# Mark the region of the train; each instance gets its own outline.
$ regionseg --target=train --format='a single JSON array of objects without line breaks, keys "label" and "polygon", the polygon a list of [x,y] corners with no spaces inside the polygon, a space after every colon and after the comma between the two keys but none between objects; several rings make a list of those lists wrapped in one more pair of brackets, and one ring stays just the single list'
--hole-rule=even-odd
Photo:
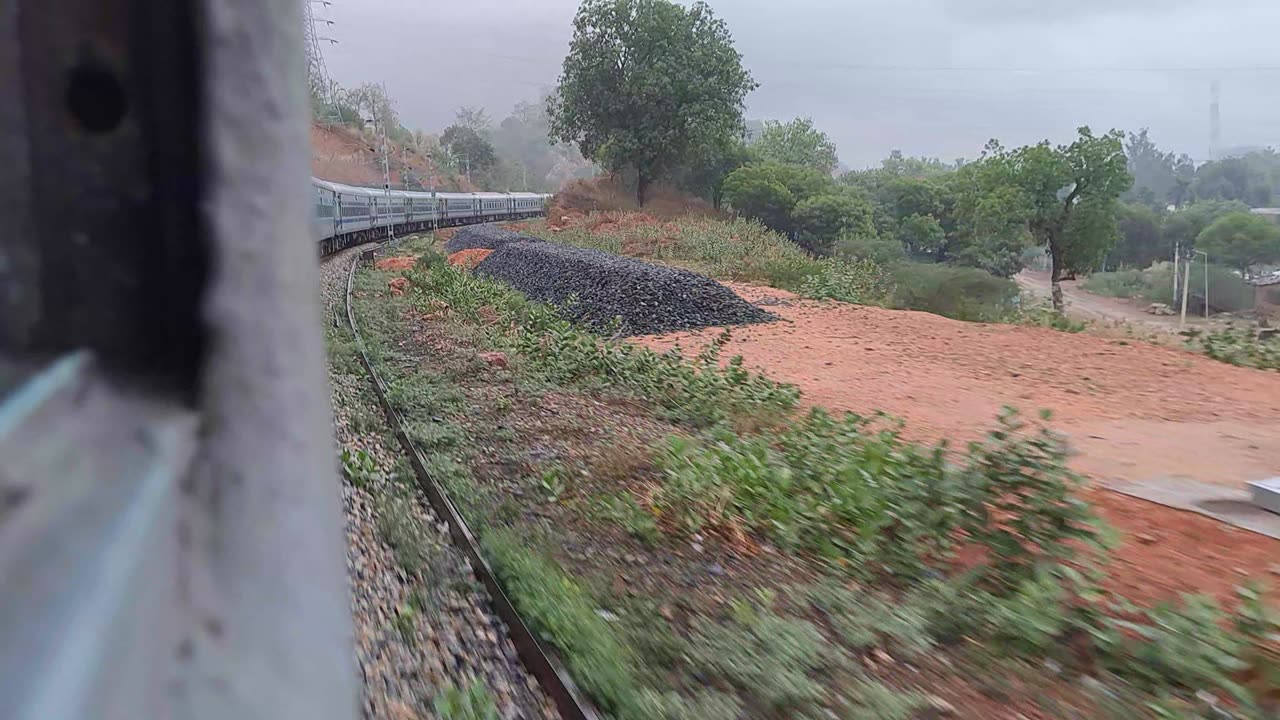
[{"label": "train", "polygon": [[367,188],[335,183],[312,177],[314,200],[312,224],[321,257],[351,246],[384,238],[393,233],[398,235],[443,227],[528,218],[543,215],[551,196],[546,194],[514,192],[435,193]]}]

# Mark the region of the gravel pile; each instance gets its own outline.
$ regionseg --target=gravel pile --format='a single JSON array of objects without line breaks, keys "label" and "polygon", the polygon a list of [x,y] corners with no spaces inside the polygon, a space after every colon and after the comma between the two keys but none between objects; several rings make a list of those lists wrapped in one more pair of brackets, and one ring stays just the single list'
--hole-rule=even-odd
[{"label": "gravel pile", "polygon": [[551,243],[508,243],[499,247],[474,269],[476,273],[503,281],[531,298],[560,306],[567,317],[599,330],[609,329],[616,317],[623,335],[644,335],[707,327],[765,322],[774,319],[772,315],[739,297],[726,287],[706,277],[689,271],[656,265],[595,250],[569,247]]},{"label": "gravel pile", "polygon": [[492,224],[466,226],[458,229],[452,238],[445,243],[445,249],[450,254],[469,249],[488,249],[492,250],[508,244],[523,242],[542,243],[541,239],[500,228]]},{"label": "gravel pile", "polygon": [[[489,600],[464,556],[453,547],[446,528],[421,495],[390,479],[400,449],[385,422],[364,378],[330,365],[330,378],[338,447],[369,453],[377,463],[379,474],[360,487],[343,481],[343,498],[346,515],[347,554],[356,657],[362,688],[362,718],[401,720],[434,718],[431,701],[446,687],[466,688],[483,682],[503,719],[548,720],[559,715],[520,661],[503,624],[491,610]],[[378,528],[388,520],[388,510],[393,510],[401,522],[410,522],[428,536],[430,578],[405,572]],[[328,332],[342,332],[346,322],[345,297],[347,270],[358,247],[328,258],[321,267]]]}]

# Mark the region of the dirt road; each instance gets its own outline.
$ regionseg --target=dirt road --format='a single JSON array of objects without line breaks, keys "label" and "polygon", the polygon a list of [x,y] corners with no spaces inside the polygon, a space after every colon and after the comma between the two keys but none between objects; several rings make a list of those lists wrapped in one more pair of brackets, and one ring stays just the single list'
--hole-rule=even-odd
[{"label": "dirt road", "polygon": [[[1076,319],[1103,324],[1126,324],[1144,330],[1167,334],[1175,334],[1181,331],[1179,316],[1158,316],[1147,313],[1145,304],[1135,299],[1114,298],[1092,294],[1081,289],[1079,281],[1062,281],[1062,287],[1068,315]],[[1014,279],[1023,291],[1037,297],[1047,299],[1051,297],[1051,283],[1049,273],[1028,270],[1018,274]],[[1190,314],[1187,319],[1187,329],[1193,329],[1205,326],[1205,318]]]}]

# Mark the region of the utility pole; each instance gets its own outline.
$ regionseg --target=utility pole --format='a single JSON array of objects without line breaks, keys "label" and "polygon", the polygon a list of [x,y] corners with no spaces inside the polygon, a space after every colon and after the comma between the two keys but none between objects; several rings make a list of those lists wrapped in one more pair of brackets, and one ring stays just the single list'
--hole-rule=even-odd
[{"label": "utility pole", "polygon": [[1179,268],[1180,246],[1180,240],[1175,243],[1173,262],[1173,304],[1176,305],[1179,297]]},{"label": "utility pole", "polygon": [[[382,84],[383,98],[386,103],[381,124],[382,126],[381,146],[384,182],[384,192],[387,203],[388,209],[392,209],[390,190],[389,155],[387,144],[387,124],[390,118],[391,110],[390,105],[391,101],[384,82]],[[387,226],[387,232],[388,240],[394,240],[394,219]]]},{"label": "utility pole", "polygon": [[1194,253],[1204,256],[1204,316],[1206,322],[1209,318],[1209,258],[1207,253],[1203,251],[1195,250]]},{"label": "utility pole", "polygon": [[1189,261],[1184,264],[1184,271],[1185,275],[1183,283],[1181,302],[1180,325],[1180,329],[1185,328],[1189,290],[1189,282],[1191,266]]}]

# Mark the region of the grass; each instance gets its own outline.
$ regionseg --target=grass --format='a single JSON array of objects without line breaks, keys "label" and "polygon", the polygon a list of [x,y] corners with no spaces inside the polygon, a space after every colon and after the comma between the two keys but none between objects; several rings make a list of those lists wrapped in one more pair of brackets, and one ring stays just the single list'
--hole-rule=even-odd
[{"label": "grass", "polygon": [[[732,364],[721,367],[716,344],[694,358],[649,352],[572,327],[551,310],[429,258],[409,272],[410,293],[386,296],[387,273],[362,272],[359,310],[373,353],[432,468],[463,511],[524,619],[561,655],[573,676],[611,718],[913,717],[925,703],[924,695],[868,668],[877,651],[926,666],[941,654],[959,665],[962,679],[985,653],[1017,663],[1029,673],[1043,675],[1043,659],[1054,659],[1070,678],[1094,677],[1117,702],[1183,708],[1205,690],[1233,699],[1242,717],[1266,717],[1269,686],[1245,678],[1275,678],[1278,664],[1267,649],[1278,626],[1259,602],[1231,615],[1194,599],[1168,608],[1132,609],[1098,592],[1107,536],[1078,497],[1061,439],[1010,413],[985,440],[959,449],[906,442],[890,419],[794,412],[799,393]],[[755,576],[674,586],[668,602],[616,584],[619,572],[634,579],[659,570],[634,558],[672,557],[684,573],[708,577],[688,548],[696,543],[769,543],[780,551],[775,557],[807,577],[767,580],[768,591],[753,592]],[[568,407],[590,408],[619,422],[642,423],[656,442],[650,449],[620,442],[602,415],[568,427],[590,450],[531,458],[528,445],[547,441]],[[412,527],[386,522],[383,536],[408,566],[416,566]],[[565,560],[569,540],[605,555],[625,549],[625,565]],[[473,362],[476,351],[507,352],[510,366],[500,370]],[[768,431],[743,430],[739,419],[769,415]],[[522,477],[521,493],[486,483]],[[431,330],[401,342],[420,321]]]}]

